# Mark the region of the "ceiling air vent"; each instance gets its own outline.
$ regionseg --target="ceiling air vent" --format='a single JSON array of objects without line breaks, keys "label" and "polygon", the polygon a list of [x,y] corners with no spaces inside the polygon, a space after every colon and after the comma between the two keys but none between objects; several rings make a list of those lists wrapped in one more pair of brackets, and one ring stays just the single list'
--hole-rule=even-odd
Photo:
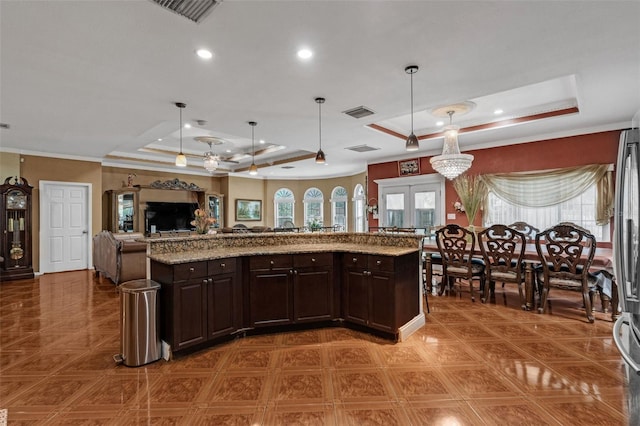
[{"label": "ceiling air vent", "polygon": [[344,148],[350,150],[357,152],[366,152],[378,150],[381,148],[377,148],[369,146],[365,144],[366,145],[361,145]]},{"label": "ceiling air vent", "polygon": [[162,7],[180,15],[194,22],[199,23],[209,14],[214,7],[223,0],[150,0]]},{"label": "ceiling air vent", "polygon": [[371,115],[375,114],[375,112],[368,108],[363,106],[359,106],[342,112],[352,117],[357,119],[365,117]]},{"label": "ceiling air vent", "polygon": [[292,169],[296,167],[292,166],[283,166],[280,168],[285,169]]}]

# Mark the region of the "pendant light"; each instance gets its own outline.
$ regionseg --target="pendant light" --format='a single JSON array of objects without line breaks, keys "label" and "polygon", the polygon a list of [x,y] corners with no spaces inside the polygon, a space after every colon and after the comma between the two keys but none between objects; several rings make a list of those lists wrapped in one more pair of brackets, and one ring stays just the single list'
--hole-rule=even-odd
[{"label": "pendant light", "polygon": [[252,127],[252,163],[249,168],[249,174],[252,175],[257,175],[258,171],[258,168],[255,163],[254,159],[255,159],[254,138],[254,131],[255,127],[257,124],[257,122],[251,121],[247,123]]},{"label": "pendant light", "polygon": [[413,114],[413,76],[419,69],[417,65],[406,66],[405,71],[406,73],[410,74],[411,84],[411,133],[406,141],[405,147],[406,151],[415,151],[419,149],[419,142],[417,138],[414,133]]},{"label": "pendant light", "polygon": [[321,128],[321,105],[325,102],[325,98],[320,97],[316,97],[314,102],[318,103],[319,111],[319,149],[316,156],[315,161],[316,163],[320,164],[324,164],[326,160],[324,152],[322,150],[322,146],[321,141],[322,143]]},{"label": "pendant light", "polygon": [[180,112],[180,151],[175,160],[175,165],[179,167],[187,167],[187,161],[186,157],[182,151],[182,127],[183,129],[182,120],[182,111],[187,105],[179,102],[174,104],[178,107]]},{"label": "pendant light", "polygon": [[452,117],[455,111],[451,110],[446,112],[449,116],[450,124],[445,128],[444,137],[444,142],[442,154],[431,158],[430,162],[436,171],[450,180],[455,178],[470,168],[473,160],[475,156],[468,154],[461,154],[458,142],[458,134],[459,126],[452,125]]},{"label": "pendant light", "polygon": [[212,149],[212,142],[208,142],[209,147],[209,151],[204,154],[203,163],[205,169],[211,173],[215,171],[219,165],[218,158],[214,153]]}]

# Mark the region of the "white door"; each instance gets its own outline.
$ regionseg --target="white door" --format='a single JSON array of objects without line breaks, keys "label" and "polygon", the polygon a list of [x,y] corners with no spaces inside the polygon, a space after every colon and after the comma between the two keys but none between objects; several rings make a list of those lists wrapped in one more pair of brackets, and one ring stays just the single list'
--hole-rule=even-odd
[{"label": "white door", "polygon": [[444,224],[444,180],[438,175],[422,175],[420,176],[377,180],[380,202],[380,226],[394,226],[402,228],[420,228],[425,229]]},{"label": "white door", "polygon": [[91,192],[91,184],[40,181],[40,272],[45,273],[84,269],[88,269],[90,266],[89,259],[91,212],[90,206]]}]

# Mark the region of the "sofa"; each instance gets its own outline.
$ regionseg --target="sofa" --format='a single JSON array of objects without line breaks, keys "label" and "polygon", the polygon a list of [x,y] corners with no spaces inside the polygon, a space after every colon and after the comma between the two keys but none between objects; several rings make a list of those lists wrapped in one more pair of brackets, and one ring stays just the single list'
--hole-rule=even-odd
[{"label": "sofa", "polygon": [[117,285],[127,281],[146,278],[146,254],[147,244],[136,240],[144,237],[142,233],[113,233],[109,231],[102,231],[93,237],[93,262],[96,274],[105,276]]}]

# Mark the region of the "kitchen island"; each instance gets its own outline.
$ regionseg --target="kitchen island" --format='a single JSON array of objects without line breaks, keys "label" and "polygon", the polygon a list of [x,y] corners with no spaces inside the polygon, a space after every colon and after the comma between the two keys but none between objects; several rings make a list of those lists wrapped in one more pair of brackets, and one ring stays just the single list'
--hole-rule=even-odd
[{"label": "kitchen island", "polygon": [[263,233],[257,234],[196,235],[171,238],[147,238],[148,277],[161,284],[160,297],[161,338],[173,352],[214,344],[220,340],[250,332],[274,332],[310,326],[346,326],[368,331],[393,340],[403,340],[423,325],[420,271],[420,236],[352,233]]}]

